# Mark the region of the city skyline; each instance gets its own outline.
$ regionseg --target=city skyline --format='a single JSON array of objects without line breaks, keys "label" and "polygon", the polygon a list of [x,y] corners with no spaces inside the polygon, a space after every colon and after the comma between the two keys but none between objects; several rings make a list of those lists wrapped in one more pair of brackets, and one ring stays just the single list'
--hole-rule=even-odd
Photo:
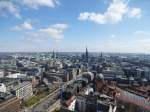
[{"label": "city skyline", "polygon": [[25,52],[32,52],[49,51],[54,49],[56,51],[81,52],[85,51],[85,47],[87,46],[89,51],[96,52],[113,52],[146,53],[150,53],[150,31],[149,24],[150,15],[149,9],[150,1],[148,0],[90,0],[37,0],[39,1],[31,0],[12,0],[8,1],[2,0],[0,2],[0,40],[0,52],[16,52],[20,51]]}]

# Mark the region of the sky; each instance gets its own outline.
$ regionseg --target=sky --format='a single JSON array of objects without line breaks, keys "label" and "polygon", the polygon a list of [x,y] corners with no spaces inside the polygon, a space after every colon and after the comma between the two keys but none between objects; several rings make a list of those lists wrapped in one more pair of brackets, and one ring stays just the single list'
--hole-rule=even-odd
[{"label": "sky", "polygon": [[150,6],[150,0],[0,0],[0,52],[40,52],[44,51],[48,52],[53,50],[61,52],[81,52],[85,51],[85,47],[88,47],[89,52],[100,52],[141,53],[150,53]]}]

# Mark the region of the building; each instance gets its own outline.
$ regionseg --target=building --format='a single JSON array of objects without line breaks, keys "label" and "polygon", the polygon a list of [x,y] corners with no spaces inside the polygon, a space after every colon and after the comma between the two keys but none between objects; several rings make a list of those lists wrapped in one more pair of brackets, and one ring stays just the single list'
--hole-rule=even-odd
[{"label": "building", "polygon": [[75,111],[80,112],[86,112],[86,98],[82,96],[78,96],[76,100],[75,109]]},{"label": "building", "polygon": [[150,110],[150,103],[145,97],[135,94],[132,93],[127,91],[121,91],[123,92],[119,95],[121,96],[117,96],[118,105],[124,105],[126,110],[129,112],[149,112]]},{"label": "building", "polygon": [[6,86],[5,84],[1,83],[0,84],[0,92],[4,92],[5,93],[7,91]]},{"label": "building", "polygon": [[85,60],[88,64],[89,58],[88,51],[87,47],[86,47]]},{"label": "building", "polygon": [[97,98],[96,97],[92,97],[89,95],[86,99],[86,111],[84,112],[97,112]]},{"label": "building", "polygon": [[85,96],[80,96],[82,95],[78,96],[77,96],[75,104],[75,111],[80,112],[97,112],[97,98],[89,95]]},{"label": "building", "polygon": [[26,74],[16,73],[12,74],[9,75],[5,77],[9,78],[26,78]]},{"label": "building", "polygon": [[150,69],[148,68],[144,68],[143,72],[145,72],[143,74],[146,79],[150,81]]},{"label": "building", "polygon": [[82,56],[83,61],[87,63],[89,62],[89,55],[87,47],[86,46],[86,51],[85,52]]},{"label": "building", "polygon": [[33,95],[32,86],[33,85],[29,82],[25,82],[21,83],[19,85],[15,86],[13,90],[10,92],[15,95],[20,99],[25,100],[29,98],[29,97]]},{"label": "building", "polygon": [[67,81],[71,80],[76,78],[78,74],[77,68],[70,68],[66,71],[68,71],[68,80]]},{"label": "building", "polygon": [[17,97],[10,95],[12,94],[0,93],[0,112],[20,112],[20,101]]},{"label": "building", "polygon": [[35,75],[32,79],[32,86],[35,87],[38,85],[39,85],[40,81],[40,77],[36,76]]},{"label": "building", "polygon": [[52,56],[51,55],[52,59],[55,59],[55,53],[53,49]]},{"label": "building", "polygon": [[0,70],[0,78],[3,78],[4,76],[4,71]]},{"label": "building", "polygon": [[108,79],[112,79],[112,80],[119,76],[121,77],[124,76],[124,73],[121,69],[117,68],[107,68],[106,70],[102,70],[102,74],[104,75],[104,78],[110,80]]}]

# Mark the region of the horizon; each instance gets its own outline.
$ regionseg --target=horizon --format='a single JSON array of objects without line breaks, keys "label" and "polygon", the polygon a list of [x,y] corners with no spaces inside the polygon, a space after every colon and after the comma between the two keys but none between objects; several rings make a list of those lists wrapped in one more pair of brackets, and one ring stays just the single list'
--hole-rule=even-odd
[{"label": "horizon", "polygon": [[[142,55],[150,55],[150,53],[145,53],[131,52],[107,52],[99,51],[95,52],[89,51],[88,50],[89,54],[97,53],[95,54],[102,54],[100,53],[107,54],[120,54],[120,55],[124,54],[127,55],[125,54],[133,55],[131,54]],[[3,54],[7,53],[5,54],[10,53],[52,53],[54,52],[51,50],[49,51],[18,51],[12,52],[10,51],[2,52],[0,50],[0,54],[5,53]],[[56,53],[85,53],[85,51],[54,51]]]}]

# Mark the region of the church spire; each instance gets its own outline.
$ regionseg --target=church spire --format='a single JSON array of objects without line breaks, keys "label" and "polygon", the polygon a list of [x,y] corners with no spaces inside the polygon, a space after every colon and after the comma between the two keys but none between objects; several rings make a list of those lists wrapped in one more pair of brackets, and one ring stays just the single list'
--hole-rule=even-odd
[{"label": "church spire", "polygon": [[102,51],[100,56],[102,59],[103,56]]},{"label": "church spire", "polygon": [[88,58],[89,58],[88,54],[88,50],[86,46],[86,50],[85,57],[86,62],[88,62]]},{"label": "church spire", "polygon": [[55,57],[55,53],[53,49],[52,57],[54,60]]}]

